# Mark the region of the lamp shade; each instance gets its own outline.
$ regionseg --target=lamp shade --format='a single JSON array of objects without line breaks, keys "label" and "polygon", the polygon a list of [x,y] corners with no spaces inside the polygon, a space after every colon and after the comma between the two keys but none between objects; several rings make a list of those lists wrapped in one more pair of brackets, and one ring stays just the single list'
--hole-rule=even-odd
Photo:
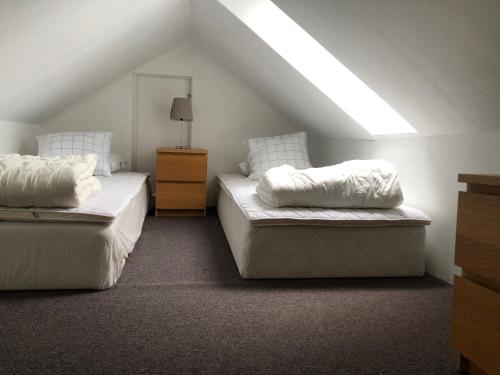
[{"label": "lamp shade", "polygon": [[193,119],[191,99],[189,98],[174,98],[172,104],[170,116],[170,119],[178,121],[192,121]]}]

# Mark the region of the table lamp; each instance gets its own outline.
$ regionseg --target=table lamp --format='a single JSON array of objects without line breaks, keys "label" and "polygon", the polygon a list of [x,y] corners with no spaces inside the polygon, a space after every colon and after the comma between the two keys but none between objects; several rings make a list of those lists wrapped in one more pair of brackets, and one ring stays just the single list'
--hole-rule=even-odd
[{"label": "table lamp", "polygon": [[170,119],[176,121],[181,121],[180,144],[175,148],[182,149],[186,149],[191,147],[185,145],[183,141],[183,134],[186,134],[185,123],[187,121],[193,121],[192,107],[191,98],[189,97],[187,98],[174,98],[172,104],[170,116]]}]

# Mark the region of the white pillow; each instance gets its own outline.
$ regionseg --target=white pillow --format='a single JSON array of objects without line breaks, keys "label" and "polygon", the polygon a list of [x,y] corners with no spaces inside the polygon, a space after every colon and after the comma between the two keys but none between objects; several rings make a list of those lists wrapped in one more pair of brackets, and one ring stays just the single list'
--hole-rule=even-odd
[{"label": "white pillow", "polygon": [[310,163],[307,148],[307,134],[303,132],[298,133],[273,137],[269,137],[250,139],[247,142],[247,148],[248,152],[247,159],[251,172],[249,178],[258,179],[270,168],[277,167],[287,164],[297,169],[304,169],[312,167]]},{"label": "white pillow", "polygon": [[103,131],[97,131],[93,132],[74,132],[56,133],[37,136],[38,146],[38,155],[43,157],[52,156],[56,156],[79,155],[83,156],[89,154],[96,154],[98,159],[94,175],[107,176],[108,178],[111,174],[109,163],[109,158],[112,133]]},{"label": "white pillow", "polygon": [[109,162],[111,174],[119,171],[125,169],[126,163],[125,159],[123,158],[118,154],[114,153],[110,153],[109,158]]}]

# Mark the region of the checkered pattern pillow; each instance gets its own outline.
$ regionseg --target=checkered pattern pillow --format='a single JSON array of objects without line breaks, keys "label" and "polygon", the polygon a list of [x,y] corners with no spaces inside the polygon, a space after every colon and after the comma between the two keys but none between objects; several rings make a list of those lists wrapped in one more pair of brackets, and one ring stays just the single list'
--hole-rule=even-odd
[{"label": "checkered pattern pillow", "polygon": [[249,178],[255,179],[259,179],[268,169],[286,164],[294,167],[297,169],[304,169],[312,167],[310,163],[307,148],[307,134],[304,132],[281,136],[249,139],[247,142],[247,160],[249,164],[251,172]]},{"label": "checkered pattern pillow", "polygon": [[56,133],[38,136],[37,138],[38,144],[38,155],[43,157],[50,156],[83,155],[90,154],[96,154],[98,159],[94,174],[107,177],[111,176],[109,161],[110,147],[111,143],[112,133],[100,131],[94,132],[74,132]]}]

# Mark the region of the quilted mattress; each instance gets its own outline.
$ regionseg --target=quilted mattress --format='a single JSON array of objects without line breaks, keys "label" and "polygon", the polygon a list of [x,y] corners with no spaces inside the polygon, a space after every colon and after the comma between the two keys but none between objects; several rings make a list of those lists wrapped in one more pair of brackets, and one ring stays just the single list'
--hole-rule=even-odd
[{"label": "quilted mattress", "polygon": [[431,223],[429,216],[419,210],[405,206],[394,209],[332,209],[310,208],[277,208],[265,205],[257,196],[255,190],[257,183],[240,174],[218,174],[219,189],[217,205],[219,216],[241,276],[245,278],[297,278],[419,276],[425,272],[424,242],[425,238],[425,226]]}]

